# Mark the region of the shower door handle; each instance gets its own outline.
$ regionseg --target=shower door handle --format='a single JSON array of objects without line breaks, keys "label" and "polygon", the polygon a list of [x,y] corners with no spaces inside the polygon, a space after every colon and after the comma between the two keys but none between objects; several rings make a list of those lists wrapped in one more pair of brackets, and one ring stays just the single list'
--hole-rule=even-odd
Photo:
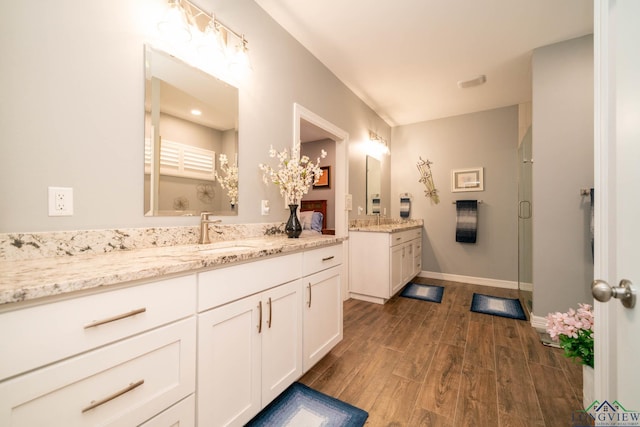
[{"label": "shower door handle", "polygon": [[[523,200],[519,202],[519,209],[518,214],[519,218],[524,219],[530,219],[531,217],[531,203],[527,200]],[[524,208],[526,207],[526,214],[523,212],[525,212]]]}]

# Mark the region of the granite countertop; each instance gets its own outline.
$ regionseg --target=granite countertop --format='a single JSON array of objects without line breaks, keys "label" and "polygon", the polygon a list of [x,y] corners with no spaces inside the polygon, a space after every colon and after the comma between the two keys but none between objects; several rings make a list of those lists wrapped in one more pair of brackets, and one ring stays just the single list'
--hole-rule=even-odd
[{"label": "granite countertop", "polygon": [[393,222],[379,225],[370,223],[366,224],[358,224],[350,226],[349,231],[377,232],[384,233],[391,233],[413,229],[417,228],[421,228],[423,225],[423,220],[409,220],[401,222]]},{"label": "granite countertop", "polygon": [[190,272],[208,268],[213,268],[234,263],[334,244],[344,241],[346,237],[327,236],[323,235],[290,239],[285,236],[267,237],[218,242],[205,245],[184,245],[128,250],[102,254],[86,254],[71,256],[60,256],[37,259],[0,261],[0,306],[25,301],[138,280],[160,278],[165,275]]}]

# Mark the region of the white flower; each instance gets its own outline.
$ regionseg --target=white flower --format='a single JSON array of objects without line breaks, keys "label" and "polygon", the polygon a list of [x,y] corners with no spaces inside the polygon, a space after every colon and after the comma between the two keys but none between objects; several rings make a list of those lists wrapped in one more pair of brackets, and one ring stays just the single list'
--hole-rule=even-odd
[{"label": "white flower", "polygon": [[320,158],[325,158],[327,154],[323,149],[320,157],[318,157],[316,163],[311,162],[307,155],[300,157],[300,146],[299,144],[294,147],[290,156],[287,148],[280,152],[276,152],[274,148],[270,146],[269,155],[272,158],[277,157],[279,162],[277,170],[266,164],[259,164],[259,168],[263,171],[263,181],[267,184],[271,182],[279,186],[281,195],[287,199],[290,204],[298,204],[304,194],[307,194],[309,187],[318,182],[323,173],[319,166],[320,162]]},{"label": "white flower", "polygon": [[236,205],[238,202],[238,169],[237,165],[229,165],[227,157],[225,154],[220,154],[219,159],[220,165],[220,169],[224,172],[226,176],[222,177],[215,170],[215,176],[222,188],[227,190],[227,194],[230,199],[231,205]]}]

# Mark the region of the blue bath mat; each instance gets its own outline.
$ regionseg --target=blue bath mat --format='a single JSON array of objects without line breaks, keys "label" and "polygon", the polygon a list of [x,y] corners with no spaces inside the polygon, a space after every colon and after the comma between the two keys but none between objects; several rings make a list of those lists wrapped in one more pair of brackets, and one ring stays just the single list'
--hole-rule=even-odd
[{"label": "blue bath mat", "polygon": [[411,282],[404,289],[401,293],[400,296],[408,298],[418,299],[437,303],[441,303],[443,295],[444,288],[442,286],[419,284]]},{"label": "blue bath mat", "polygon": [[521,320],[526,320],[526,317],[520,301],[517,299],[497,297],[474,293],[470,310],[474,312]]},{"label": "blue bath mat", "polygon": [[301,427],[359,427],[363,426],[368,416],[367,412],[296,382],[293,384],[250,421],[246,426]]}]

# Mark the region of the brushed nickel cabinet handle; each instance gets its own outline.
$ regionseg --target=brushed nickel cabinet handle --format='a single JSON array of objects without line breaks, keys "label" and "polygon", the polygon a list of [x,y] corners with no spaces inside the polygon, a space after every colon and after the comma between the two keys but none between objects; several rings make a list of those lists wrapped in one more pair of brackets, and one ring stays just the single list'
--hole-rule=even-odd
[{"label": "brushed nickel cabinet handle", "polygon": [[144,384],[144,379],[143,379],[131,384],[123,389],[112,394],[98,401],[94,401],[88,406],[81,410],[83,414],[102,405],[118,397],[127,393]]},{"label": "brushed nickel cabinet handle", "polygon": [[258,307],[259,311],[259,322],[257,328],[258,328],[258,332],[260,335],[262,328],[262,301],[259,301]]},{"label": "brushed nickel cabinet handle", "polygon": [[120,314],[112,317],[96,321],[93,322],[84,326],[84,329],[88,329],[109,323],[120,320],[140,314],[146,312],[146,308],[140,308],[131,311],[127,313]]},{"label": "brushed nickel cabinet handle", "polygon": [[323,262],[331,260],[335,258],[335,256],[330,256],[328,257],[322,258],[322,260]]},{"label": "brushed nickel cabinet handle", "polygon": [[269,310],[268,327],[271,328],[272,324],[272,302],[270,296],[268,300]]},{"label": "brushed nickel cabinet handle", "polygon": [[312,286],[310,282],[309,282],[308,286],[309,294],[308,307],[311,308],[312,292]]}]

